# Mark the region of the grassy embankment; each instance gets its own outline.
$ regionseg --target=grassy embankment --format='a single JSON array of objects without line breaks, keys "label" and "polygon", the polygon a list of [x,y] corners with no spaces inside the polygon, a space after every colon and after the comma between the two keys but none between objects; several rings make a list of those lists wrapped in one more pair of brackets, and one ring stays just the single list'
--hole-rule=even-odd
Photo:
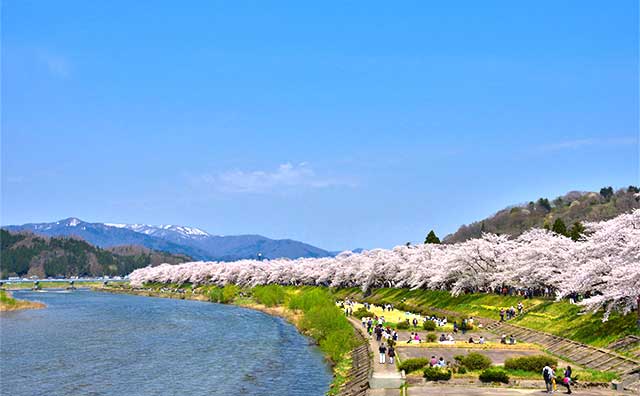
[{"label": "grassy embankment", "polygon": [[636,325],[637,313],[631,313],[624,316],[616,313],[612,314],[607,322],[602,323],[602,312],[580,314],[582,307],[563,301],[557,302],[540,298],[528,299],[512,296],[503,296],[492,294],[470,294],[454,296],[445,291],[412,290],[406,289],[375,289],[365,298],[359,288],[335,290],[336,298],[350,297],[358,301],[365,301],[376,304],[393,303],[396,307],[416,312],[429,311],[429,308],[438,308],[458,312],[462,315],[499,319],[499,309],[515,306],[522,300],[527,313],[509,322],[518,325],[572,339],[580,342],[598,347],[602,347],[629,334],[640,335],[640,330]]},{"label": "grassy embankment", "polygon": [[[353,328],[339,308],[335,304],[335,298],[329,289],[308,287],[295,288],[272,285],[268,286],[258,286],[254,288],[240,288],[234,285],[229,285],[222,288],[214,286],[203,286],[196,288],[194,297],[206,296],[209,301],[218,303],[233,304],[262,311],[274,315],[283,317],[292,323],[304,334],[309,336],[315,340],[321,350],[332,365],[334,376],[328,395],[333,395],[338,393],[340,386],[348,380],[347,375],[352,363],[350,353],[356,345]],[[192,289],[190,285],[148,284],[144,286],[159,290],[163,288],[171,289],[179,287],[188,291],[184,296],[188,296]]]},{"label": "grassy embankment", "polygon": [[44,308],[45,304],[39,302],[35,302],[15,299],[11,296],[11,294],[3,290],[0,290],[0,311],[12,311],[26,309],[35,309]]}]

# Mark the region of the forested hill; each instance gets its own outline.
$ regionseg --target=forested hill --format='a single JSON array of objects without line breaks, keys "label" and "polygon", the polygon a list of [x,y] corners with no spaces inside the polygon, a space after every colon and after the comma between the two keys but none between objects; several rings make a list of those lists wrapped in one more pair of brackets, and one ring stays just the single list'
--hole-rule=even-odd
[{"label": "forested hill", "polygon": [[455,243],[478,237],[484,232],[517,236],[530,228],[541,227],[552,229],[558,218],[568,230],[577,222],[582,223],[592,221],[606,220],[640,207],[640,190],[634,186],[614,191],[612,187],[606,187],[597,192],[570,192],[563,196],[550,200],[546,198],[541,198],[534,202],[506,208],[483,220],[461,226],[455,233],[448,235],[444,238],[444,243]]},{"label": "forested hill", "polygon": [[162,263],[170,263],[174,264],[191,261],[190,257],[183,255],[179,255],[160,252],[137,246],[123,246],[104,249],[94,246],[79,238],[67,237],[44,237],[25,232],[13,233],[0,229],[1,252],[0,263],[0,276],[5,279],[10,276],[37,276],[41,278],[52,276],[100,276],[107,275],[112,276],[129,274],[134,269]]}]

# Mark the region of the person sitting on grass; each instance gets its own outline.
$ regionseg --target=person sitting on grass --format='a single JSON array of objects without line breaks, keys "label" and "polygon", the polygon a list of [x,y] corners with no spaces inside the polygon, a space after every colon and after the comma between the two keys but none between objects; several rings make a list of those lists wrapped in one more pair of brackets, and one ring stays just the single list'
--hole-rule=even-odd
[{"label": "person sitting on grass", "polygon": [[501,344],[505,344],[507,343],[506,334],[504,334],[501,336],[501,340],[500,342]]},{"label": "person sitting on grass", "polygon": [[439,367],[446,367],[447,365],[447,364],[443,357],[440,357],[438,362],[437,365]]},{"label": "person sitting on grass", "polygon": [[516,340],[513,334],[511,336],[510,334],[509,340],[509,344],[513,345],[516,344]]},{"label": "person sitting on grass", "polygon": [[483,336],[480,336],[479,340],[479,344],[485,344],[485,340]]},{"label": "person sitting on grass", "polygon": [[454,342],[455,341],[453,335],[451,334],[450,333],[447,337],[447,341],[452,342]]},{"label": "person sitting on grass", "polygon": [[429,362],[430,367],[436,366],[438,362],[438,361],[435,356],[436,355],[432,355],[431,359],[430,360],[430,364]]},{"label": "person sitting on grass", "polygon": [[475,343],[475,339],[474,341],[473,337],[470,337],[468,343]]},{"label": "person sitting on grass", "polygon": [[415,335],[414,340],[416,343],[420,343],[421,341],[421,339],[418,333],[416,331]]},{"label": "person sitting on grass", "polygon": [[414,334],[412,331],[408,340],[407,343],[408,344],[410,344],[414,339]]}]

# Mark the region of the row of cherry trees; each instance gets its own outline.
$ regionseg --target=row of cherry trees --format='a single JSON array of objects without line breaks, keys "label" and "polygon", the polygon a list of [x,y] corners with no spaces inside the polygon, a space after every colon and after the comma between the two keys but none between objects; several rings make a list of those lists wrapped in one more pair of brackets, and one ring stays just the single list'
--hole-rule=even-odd
[{"label": "row of cherry trees", "polygon": [[471,291],[487,291],[505,287],[529,290],[548,290],[560,298],[577,293],[590,296],[580,303],[593,310],[605,308],[605,320],[614,309],[626,313],[637,308],[640,291],[640,209],[607,221],[586,224],[586,235],[576,243],[568,238],[543,229],[532,229],[515,239],[491,234],[457,244],[445,245],[428,244],[417,246],[399,246],[390,250],[376,249],[360,253],[344,252],[335,257],[324,258],[277,259],[264,261],[244,260],[233,262],[198,262],[175,265],[166,264],[135,270],[130,276],[131,285],[139,286],[146,282],[212,284],[223,286],[229,283],[246,286],[269,284],[294,285],[324,285],[338,287],[360,287],[364,290],[379,287],[407,287],[450,291],[454,294]]}]

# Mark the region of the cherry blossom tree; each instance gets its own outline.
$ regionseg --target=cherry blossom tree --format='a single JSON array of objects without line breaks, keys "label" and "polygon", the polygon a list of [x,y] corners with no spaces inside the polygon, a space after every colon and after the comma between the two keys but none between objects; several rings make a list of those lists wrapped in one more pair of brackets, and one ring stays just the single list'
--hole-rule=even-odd
[{"label": "cherry blossom tree", "polygon": [[428,244],[416,246],[399,246],[392,249],[375,249],[359,253],[343,252],[335,257],[263,260],[241,260],[234,262],[198,262],[175,265],[166,264],[134,270],[129,277],[132,286],[140,286],[147,282],[209,284],[221,286],[228,284],[251,286],[269,284],[292,285],[319,285],[337,287],[359,287],[365,290],[380,287],[407,287],[418,289],[448,290],[453,294],[486,290],[503,287],[550,289],[559,299],[577,292],[588,297],[580,303],[590,310],[604,309],[605,321],[613,310],[627,313],[638,308],[638,297],[640,293],[640,209],[607,221],[585,224],[585,237],[575,242],[566,237],[544,229],[531,229],[513,240],[504,235],[484,234],[479,238],[455,244]]}]

